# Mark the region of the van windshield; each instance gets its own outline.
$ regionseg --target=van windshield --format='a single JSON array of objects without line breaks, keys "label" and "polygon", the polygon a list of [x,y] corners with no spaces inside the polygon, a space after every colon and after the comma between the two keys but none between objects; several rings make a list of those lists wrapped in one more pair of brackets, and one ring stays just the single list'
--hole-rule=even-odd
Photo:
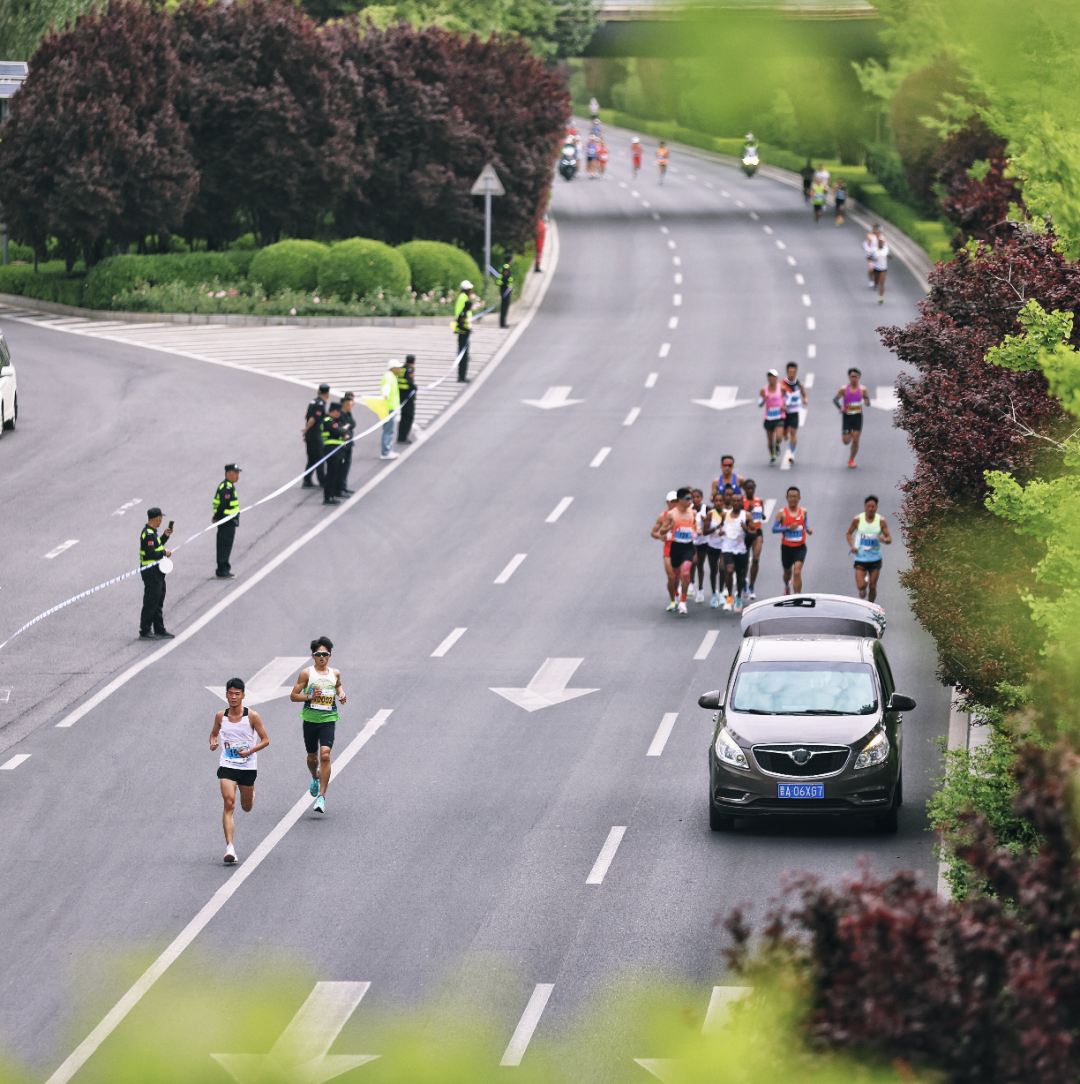
[{"label": "van windshield", "polygon": [[869,715],[877,711],[878,701],[872,665],[860,663],[791,662],[745,662],[740,668],[731,700],[731,710],[756,714],[809,715]]}]

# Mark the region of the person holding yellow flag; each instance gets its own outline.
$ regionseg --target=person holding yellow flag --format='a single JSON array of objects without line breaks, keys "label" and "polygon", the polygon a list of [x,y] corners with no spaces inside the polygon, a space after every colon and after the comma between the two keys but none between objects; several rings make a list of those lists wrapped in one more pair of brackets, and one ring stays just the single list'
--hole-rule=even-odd
[{"label": "person holding yellow flag", "polygon": [[400,406],[400,395],[398,377],[406,370],[397,359],[390,359],[388,369],[381,379],[380,398],[365,398],[363,402],[383,420],[381,436],[381,460],[394,460],[400,456],[392,448],[396,415]]}]

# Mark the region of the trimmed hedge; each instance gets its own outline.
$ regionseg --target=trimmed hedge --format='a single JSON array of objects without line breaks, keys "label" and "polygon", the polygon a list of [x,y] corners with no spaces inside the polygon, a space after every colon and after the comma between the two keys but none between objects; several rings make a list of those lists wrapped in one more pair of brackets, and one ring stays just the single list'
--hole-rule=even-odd
[{"label": "trimmed hedge", "polygon": [[57,260],[40,264],[36,275],[31,264],[19,264],[0,267],[0,293],[10,294],[75,306],[84,305],[83,295],[84,275],[80,272],[67,273],[64,261]]},{"label": "trimmed hedge", "polygon": [[86,277],[85,303],[88,308],[111,309],[113,297],[126,290],[134,289],[139,280],[155,286],[178,281],[186,285],[198,285],[218,277],[223,281],[245,277],[256,253],[240,251],[155,255],[121,255],[106,258],[94,266]]},{"label": "trimmed hedge", "polygon": [[334,245],[319,265],[318,286],[320,292],[346,301],[353,297],[362,298],[379,292],[399,296],[409,292],[411,281],[409,265],[398,251],[379,241],[361,238],[354,238]]},{"label": "trimmed hedge", "polygon": [[260,283],[268,293],[276,293],[284,289],[303,291],[313,291],[317,285],[319,265],[330,250],[329,246],[310,240],[286,240],[268,246],[256,252],[249,268],[249,277],[252,281]]},{"label": "trimmed hedge", "polygon": [[460,282],[467,279],[479,287],[482,276],[479,266],[467,252],[442,242],[415,240],[398,246],[396,251],[401,254],[409,266],[411,274],[412,289],[421,294],[431,294],[439,288],[444,296],[458,289]]}]

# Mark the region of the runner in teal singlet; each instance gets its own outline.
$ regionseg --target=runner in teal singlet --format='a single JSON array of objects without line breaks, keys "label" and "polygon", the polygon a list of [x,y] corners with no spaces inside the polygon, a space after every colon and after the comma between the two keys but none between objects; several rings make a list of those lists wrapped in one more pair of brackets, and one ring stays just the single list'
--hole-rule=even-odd
[{"label": "runner in teal singlet", "polygon": [[310,642],[314,666],[301,671],[290,695],[290,701],[304,704],[301,713],[308,768],[311,774],[310,793],[315,797],[314,812],[325,813],[325,798],[331,771],[331,751],[334,743],[336,722],[340,719],[336,705],[346,703],[339,671],[328,667],[333,645],[328,637],[322,636]]},{"label": "runner in teal singlet", "polygon": [[864,500],[864,512],[854,518],[846,533],[849,548],[855,557],[854,565],[857,590],[860,597],[872,602],[876,601],[878,581],[882,564],[881,543],[890,544],[892,540],[887,524],[877,512],[879,499],[871,494]]}]

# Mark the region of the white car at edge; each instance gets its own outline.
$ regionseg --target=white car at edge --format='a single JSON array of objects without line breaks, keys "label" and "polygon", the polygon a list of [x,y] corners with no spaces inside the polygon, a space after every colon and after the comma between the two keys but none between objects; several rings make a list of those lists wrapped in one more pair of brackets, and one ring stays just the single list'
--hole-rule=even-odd
[{"label": "white car at edge", "polygon": [[0,332],[0,423],[0,437],[7,430],[14,430],[18,415],[18,405],[16,371],[11,359],[10,351],[2,332]]}]

